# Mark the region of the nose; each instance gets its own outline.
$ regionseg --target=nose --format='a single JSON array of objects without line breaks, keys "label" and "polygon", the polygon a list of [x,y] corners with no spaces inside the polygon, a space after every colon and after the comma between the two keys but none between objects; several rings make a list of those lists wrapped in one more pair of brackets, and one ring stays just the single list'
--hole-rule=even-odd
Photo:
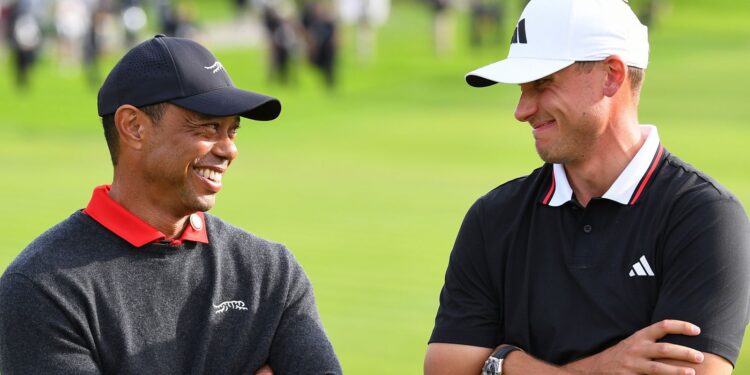
[{"label": "nose", "polygon": [[237,147],[232,137],[226,134],[214,144],[212,151],[216,155],[231,162],[237,157],[239,152]]},{"label": "nose", "polygon": [[537,109],[537,100],[536,95],[532,90],[528,89],[526,90],[522,87],[521,91],[521,95],[514,114],[516,119],[521,122],[526,122],[536,113]]}]

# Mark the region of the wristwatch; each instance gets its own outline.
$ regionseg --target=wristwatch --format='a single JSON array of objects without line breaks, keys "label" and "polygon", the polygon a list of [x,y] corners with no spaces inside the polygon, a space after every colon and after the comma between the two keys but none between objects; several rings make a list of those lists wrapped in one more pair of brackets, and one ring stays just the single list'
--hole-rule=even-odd
[{"label": "wristwatch", "polygon": [[511,345],[503,345],[494,352],[486,361],[483,368],[481,375],[502,375],[503,362],[509,353],[516,351],[523,351],[519,348]]}]

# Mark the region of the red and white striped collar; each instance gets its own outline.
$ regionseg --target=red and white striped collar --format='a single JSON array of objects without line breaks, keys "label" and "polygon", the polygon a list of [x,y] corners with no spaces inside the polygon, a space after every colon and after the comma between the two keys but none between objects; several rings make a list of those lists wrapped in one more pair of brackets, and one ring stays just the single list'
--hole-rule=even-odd
[{"label": "red and white striped collar", "polygon": [[[602,197],[625,205],[633,205],[640,197],[645,187],[650,180],[664,153],[664,149],[660,142],[658,131],[654,125],[641,125],[641,133],[647,136],[646,140],[634,157]],[[542,202],[550,206],[558,207],[571,200],[573,196],[573,192],[566,175],[563,165],[559,164],[553,164],[553,175],[551,185]]]}]

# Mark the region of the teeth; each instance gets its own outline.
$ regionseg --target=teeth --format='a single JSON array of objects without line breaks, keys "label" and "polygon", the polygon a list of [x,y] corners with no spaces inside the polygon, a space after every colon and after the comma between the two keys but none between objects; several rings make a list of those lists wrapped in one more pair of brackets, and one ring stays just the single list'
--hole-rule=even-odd
[{"label": "teeth", "polygon": [[218,172],[206,168],[202,168],[200,169],[196,169],[196,173],[201,176],[215,182],[221,182],[222,180],[222,173]]}]

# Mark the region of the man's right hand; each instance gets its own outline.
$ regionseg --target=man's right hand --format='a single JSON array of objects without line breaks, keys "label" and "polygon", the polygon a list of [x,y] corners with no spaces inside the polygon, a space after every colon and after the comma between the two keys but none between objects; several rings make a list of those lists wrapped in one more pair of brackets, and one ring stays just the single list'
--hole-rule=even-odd
[{"label": "man's right hand", "polygon": [[582,374],[618,374],[691,375],[696,373],[694,369],[686,365],[697,365],[703,362],[705,356],[702,352],[684,346],[656,341],[670,334],[693,336],[700,334],[700,328],[688,322],[673,320],[664,320],[653,324],[636,332],[632,335],[602,352],[564,366],[565,369]]}]

